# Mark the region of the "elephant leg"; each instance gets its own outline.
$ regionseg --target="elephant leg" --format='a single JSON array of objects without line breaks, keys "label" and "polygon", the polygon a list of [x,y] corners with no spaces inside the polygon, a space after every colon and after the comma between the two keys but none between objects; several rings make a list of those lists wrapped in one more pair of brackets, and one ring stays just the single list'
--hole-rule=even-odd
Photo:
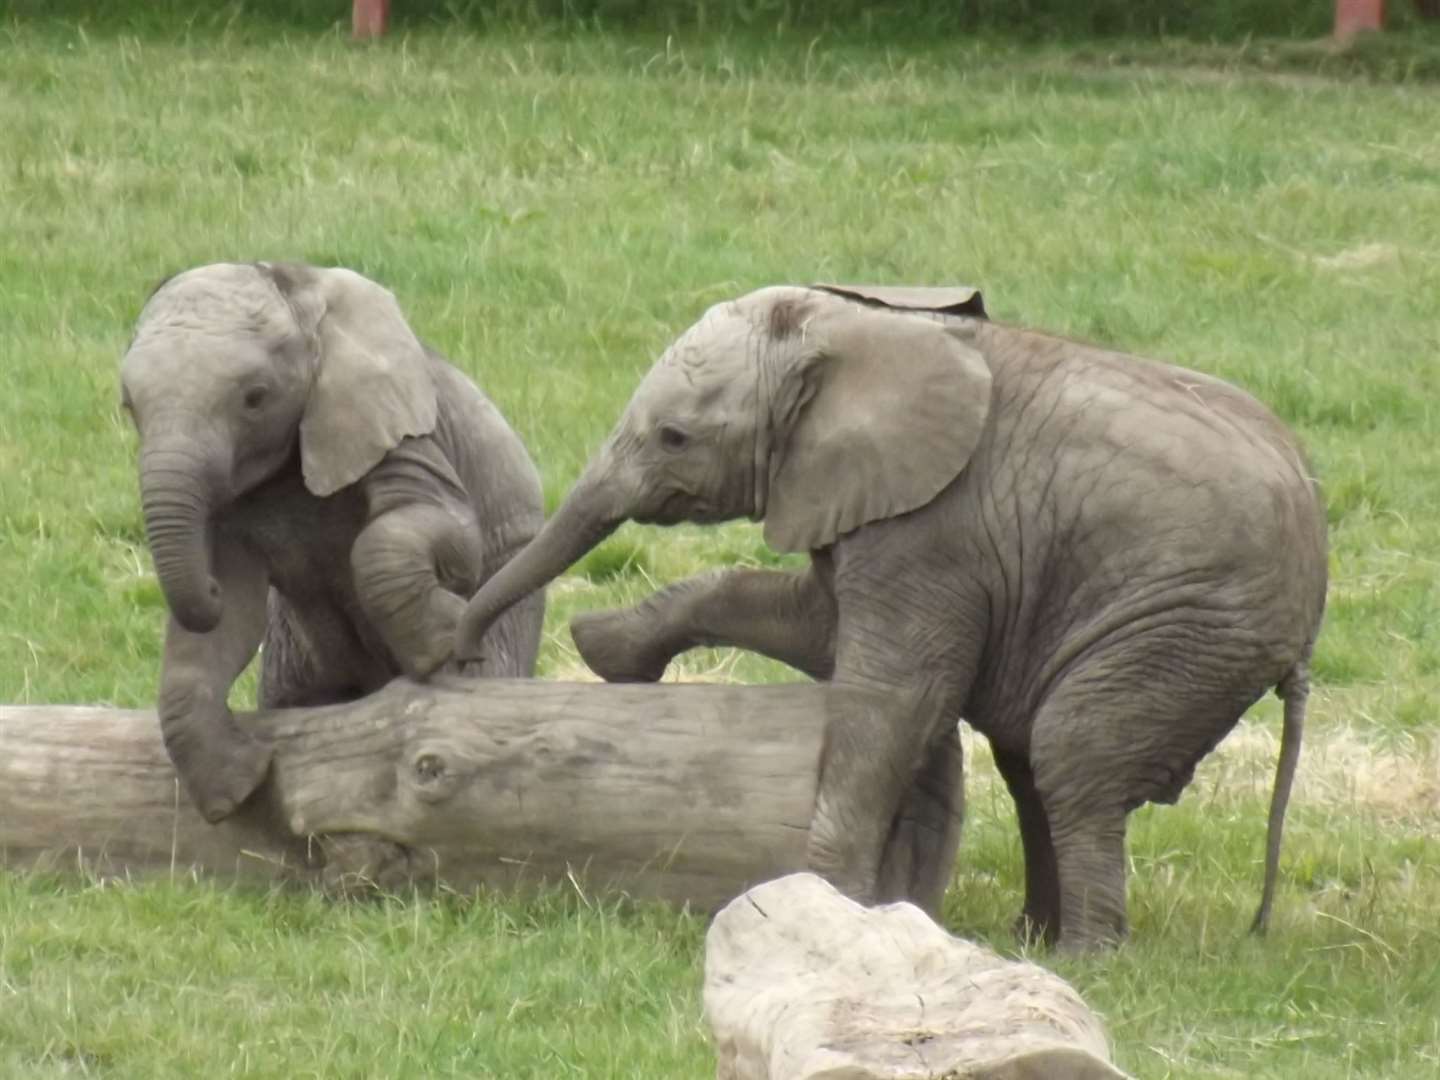
[{"label": "elephant leg", "polygon": [[1113,691],[1089,689],[1082,674],[1068,691],[1061,687],[1038,712],[1031,733],[1029,761],[1035,788],[1048,824],[1055,860],[1059,901],[1058,947],[1071,952],[1118,944],[1127,935],[1125,833],[1127,811],[1136,804],[1132,797],[1138,774],[1145,773],[1144,741],[1136,742],[1137,726],[1147,711],[1143,698],[1128,692],[1121,701]]},{"label": "elephant leg", "polygon": [[1070,669],[1037,714],[1030,735],[1029,761],[1049,825],[1056,861],[1060,898],[1059,947],[1079,949],[1120,941],[1127,933],[1125,833],[1127,813],[1146,802],[1174,803],[1191,779],[1196,766],[1275,679],[1274,658],[1245,652],[1254,646],[1248,634],[1224,642],[1212,627],[1208,639],[1163,625],[1147,633],[1122,637],[1113,649],[1092,651],[1084,664]]},{"label": "elephant leg", "polygon": [[268,600],[266,626],[262,648],[257,699],[259,706],[264,709],[302,707],[323,704],[334,700],[324,696],[316,698],[313,693],[319,682],[318,673],[298,629],[294,624],[289,603],[272,588]]},{"label": "elephant leg", "polygon": [[956,727],[980,662],[989,607],[983,590],[944,574],[945,567],[916,549],[901,523],[887,522],[865,527],[835,553],[834,574],[837,620],[834,683],[884,690],[894,704],[866,730],[825,749],[811,833],[810,864],[860,900],[898,891],[897,882],[908,878],[912,895],[929,910],[937,910],[951,868],[959,827],[956,799],[962,767]]},{"label": "elephant leg", "polygon": [[938,744],[929,751],[911,789],[904,797],[882,857],[876,896],[879,901],[907,900],[924,909],[933,919],[940,920],[943,897],[952,877],[964,814],[963,752],[957,725],[946,733]]},{"label": "elephant leg", "polygon": [[467,666],[466,670],[487,677],[525,678],[533,677],[543,629],[545,605],[544,592],[536,592],[519,601],[509,609],[491,626],[482,639],[482,658],[474,668]]},{"label": "elephant leg", "polygon": [[483,555],[479,535],[467,513],[457,513],[444,506],[428,503],[410,503],[397,506],[371,520],[356,537],[351,550],[351,564],[361,608],[394,656],[402,671],[411,678],[424,679],[440,667],[452,654],[456,625],[467,604],[460,594],[474,591],[483,576]]},{"label": "elephant leg", "polygon": [[890,859],[889,878],[909,881],[913,871],[913,846],[892,843],[898,818],[917,771],[917,751],[903,730],[912,710],[910,695],[897,691],[886,698],[874,697],[866,708],[845,710],[829,720],[823,741],[819,780],[807,847],[807,864],[845,895],[865,905],[897,897],[882,895],[882,875],[888,848],[897,847],[898,855]]},{"label": "elephant leg", "polygon": [[219,623],[206,633],[187,632],[172,615],[167,626],[158,699],[158,711],[164,744],[190,798],[208,821],[215,822],[231,815],[265,779],[271,756],[270,747],[238,726],[228,706],[229,689],[256,653],[264,631],[267,579],[264,567],[255,556],[234,540],[220,539],[214,544],[213,567],[225,601]]},{"label": "elephant leg", "polygon": [[701,646],[735,646],[781,661],[819,680],[828,679],[834,668],[835,605],[823,566],[813,565],[803,572],[732,570],[701,574],[659,590],[635,607],[577,615],[571,622],[571,633],[586,664],[609,682],[658,681],[671,659],[680,653]]},{"label": "elephant leg", "polygon": [[[310,611],[303,621],[295,604],[274,588],[270,589],[265,633],[261,656],[258,701],[262,708],[309,707],[357,700],[389,680],[390,670],[378,670],[349,625],[329,613]],[[328,643],[323,652],[316,649],[315,639]]]},{"label": "elephant leg", "polygon": [[1125,842],[1126,813],[1121,806],[1092,807],[1082,812],[1047,807],[1050,813],[1059,883],[1059,948],[1070,953],[1118,944],[1127,936]]},{"label": "elephant leg", "polygon": [[1015,802],[1025,860],[1025,901],[1015,929],[1022,939],[1037,940],[1053,945],[1060,930],[1060,902],[1057,865],[1048,818],[1036,787],[1032,770],[1024,754],[997,748],[993,758]]}]

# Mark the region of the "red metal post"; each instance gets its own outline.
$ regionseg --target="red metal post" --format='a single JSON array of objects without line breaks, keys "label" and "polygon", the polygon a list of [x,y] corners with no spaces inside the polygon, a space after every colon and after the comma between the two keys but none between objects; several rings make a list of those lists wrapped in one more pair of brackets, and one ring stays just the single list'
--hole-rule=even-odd
[{"label": "red metal post", "polygon": [[1384,20],[1384,0],[1336,0],[1334,31],[1334,36],[1341,41],[1347,40],[1362,31],[1377,31],[1382,29]]},{"label": "red metal post", "polygon": [[385,32],[388,19],[389,0],[353,0],[352,25],[352,36],[358,40],[382,36]]}]

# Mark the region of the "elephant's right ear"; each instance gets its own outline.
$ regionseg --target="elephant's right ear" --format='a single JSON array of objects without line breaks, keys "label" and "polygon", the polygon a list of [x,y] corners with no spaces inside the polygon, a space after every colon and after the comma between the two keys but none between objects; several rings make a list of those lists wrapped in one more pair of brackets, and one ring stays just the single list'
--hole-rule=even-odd
[{"label": "elephant's right ear", "polygon": [[261,264],[291,305],[302,328],[316,339],[318,370],[300,425],[301,463],[307,489],[326,497],[360,479],[405,438],[429,434],[435,427],[438,401],[424,349],[409,327],[392,292],[351,270]]},{"label": "elephant's right ear", "polygon": [[980,440],[990,408],[991,372],[982,354],[936,319],[862,304],[816,292],[801,318],[771,319],[771,332],[800,336],[785,353],[798,358],[780,377],[773,397],[783,415],[776,419],[764,529],[767,543],[779,551],[806,551],[827,546],[840,536],[864,524],[915,510],[931,501],[965,468]]}]

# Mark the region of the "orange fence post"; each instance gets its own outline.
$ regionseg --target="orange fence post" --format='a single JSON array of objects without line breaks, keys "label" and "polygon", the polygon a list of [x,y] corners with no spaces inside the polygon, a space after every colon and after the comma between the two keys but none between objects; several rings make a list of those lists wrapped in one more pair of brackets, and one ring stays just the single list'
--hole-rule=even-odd
[{"label": "orange fence post", "polygon": [[352,23],[352,36],[356,39],[367,39],[381,36],[385,33],[389,8],[389,0],[353,0]]},{"label": "orange fence post", "polygon": [[1384,20],[1384,0],[1336,0],[1334,34],[1337,39],[1344,41],[1363,31],[1377,31],[1382,29]]}]

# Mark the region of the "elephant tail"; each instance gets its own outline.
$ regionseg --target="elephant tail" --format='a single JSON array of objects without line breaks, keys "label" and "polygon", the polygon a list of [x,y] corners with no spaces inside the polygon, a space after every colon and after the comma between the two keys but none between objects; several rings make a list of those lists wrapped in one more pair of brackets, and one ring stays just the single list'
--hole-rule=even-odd
[{"label": "elephant tail", "polygon": [[1306,706],[1310,684],[1307,654],[1291,668],[1277,687],[1277,693],[1283,702],[1283,724],[1276,776],[1268,820],[1263,889],[1261,901],[1251,927],[1251,933],[1262,935],[1266,933],[1277,880],[1285,817],[1300,753]]}]

